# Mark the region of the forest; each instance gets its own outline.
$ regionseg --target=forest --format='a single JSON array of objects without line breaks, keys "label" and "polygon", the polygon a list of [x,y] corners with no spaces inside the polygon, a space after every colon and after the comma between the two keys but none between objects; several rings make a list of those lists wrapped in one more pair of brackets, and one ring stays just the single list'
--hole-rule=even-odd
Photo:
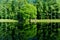
[{"label": "forest", "polygon": [[60,0],[0,0],[0,40],[60,40]]}]

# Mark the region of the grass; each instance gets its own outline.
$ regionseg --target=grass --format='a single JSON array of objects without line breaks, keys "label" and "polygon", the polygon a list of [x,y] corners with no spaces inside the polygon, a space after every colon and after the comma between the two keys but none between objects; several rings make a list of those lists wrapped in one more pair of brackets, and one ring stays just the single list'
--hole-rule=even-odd
[{"label": "grass", "polygon": [[[31,19],[30,22],[39,23],[43,22],[46,23],[55,22],[59,23],[60,21],[60,19]],[[18,22],[18,20],[8,19],[0,19],[0,22]]]},{"label": "grass", "polygon": [[0,19],[0,22],[19,22],[17,20],[9,19]]},{"label": "grass", "polygon": [[53,22],[58,23],[60,22],[60,19],[38,19],[34,20],[36,19],[31,19],[31,22],[40,23],[42,22],[47,23]]}]

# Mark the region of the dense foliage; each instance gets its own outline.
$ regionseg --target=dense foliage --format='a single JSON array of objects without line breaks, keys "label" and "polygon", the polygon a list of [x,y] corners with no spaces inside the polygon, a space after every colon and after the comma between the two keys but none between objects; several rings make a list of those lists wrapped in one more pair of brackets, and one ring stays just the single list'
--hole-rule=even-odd
[{"label": "dense foliage", "polygon": [[[36,25],[29,22],[31,21],[28,19],[35,19],[36,17],[37,11],[36,7],[31,4],[27,3],[27,1],[25,0],[14,0],[16,1],[12,0],[11,1],[7,0],[4,0],[6,1],[1,1],[0,8],[0,19],[14,19],[19,21],[19,23],[14,24],[16,23],[1,23],[1,30],[0,30],[2,34],[0,36],[0,40],[27,40],[36,36],[37,30]],[[18,24],[18,25],[17,26],[17,24]],[[5,30],[5,31],[4,32],[4,30]]]},{"label": "dense foliage", "polygon": [[59,0],[55,1],[57,0],[0,0],[0,19],[12,19],[20,21],[17,23],[9,23],[5,22],[7,23],[1,22],[0,23],[0,40],[60,40],[60,34],[59,36],[60,32],[60,30],[58,33],[58,29],[60,28],[60,23],[39,23],[35,24],[37,23],[32,23],[30,22],[32,18],[33,19],[60,19],[60,10],[59,6],[60,8],[59,4],[60,5],[58,1]]},{"label": "dense foliage", "polygon": [[[53,3],[53,0],[49,1],[51,0],[44,0],[46,1],[41,0],[37,0],[36,6],[37,8],[37,19],[60,19],[59,14],[60,16],[59,10],[60,12],[59,6],[56,2],[55,0]],[[37,32],[38,36],[38,39],[41,40],[57,40],[58,39],[57,35],[58,37],[58,23],[39,23],[37,24],[38,34]],[[48,31],[47,32],[47,30],[48,30]]]},{"label": "dense foliage", "polygon": [[[30,38],[34,38],[32,37],[36,36],[37,29],[35,24],[31,24],[29,21],[31,20],[28,19],[35,19],[36,17],[37,11],[36,13],[37,10],[35,9],[37,8],[30,4],[25,3],[27,4],[22,4],[24,5],[20,8],[20,12],[18,14],[19,23],[17,24],[20,24],[18,27],[20,31],[20,36],[22,36],[20,40],[28,40]],[[20,23],[20,21],[21,21],[21,22]]]}]

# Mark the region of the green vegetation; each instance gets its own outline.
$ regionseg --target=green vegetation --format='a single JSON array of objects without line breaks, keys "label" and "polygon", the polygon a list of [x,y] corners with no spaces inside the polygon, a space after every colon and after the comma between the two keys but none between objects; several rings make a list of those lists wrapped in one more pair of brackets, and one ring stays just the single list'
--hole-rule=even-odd
[{"label": "green vegetation", "polygon": [[[18,14],[18,21],[19,19],[18,27],[20,31],[20,36],[22,36],[20,40],[28,40],[28,39],[33,37],[36,36],[37,29],[35,24],[31,24],[29,21],[31,20],[28,19],[35,19],[36,17],[37,12],[35,11],[37,11],[36,7],[33,6],[33,5],[26,3],[27,4],[22,4],[24,5],[20,8],[20,12]],[[20,21],[21,21],[21,22],[20,23]],[[19,26],[19,24],[20,24],[20,25]],[[24,36],[23,37],[23,35],[24,35]]]},{"label": "green vegetation", "polygon": [[59,0],[54,0],[56,1],[52,0],[32,0],[35,2],[31,2],[28,0],[0,0],[0,40],[37,40],[35,39],[40,40],[60,40],[60,5]]},{"label": "green vegetation", "polygon": [[[37,24],[38,34],[37,32],[38,36],[38,39],[41,40],[57,40],[58,39],[57,35],[58,37],[58,30],[57,30],[59,26],[58,27],[58,23],[55,23],[54,23],[54,21],[53,20],[48,20],[49,21],[45,20],[45,21],[42,19],[55,19],[60,19],[59,15],[60,15],[59,11],[60,11],[59,7],[59,3],[58,5],[57,2],[53,0],[44,0],[46,1],[41,0],[37,0],[36,6],[37,8],[37,19],[40,19],[41,19],[41,22],[48,22],[50,23],[45,23],[39,23]],[[52,21],[53,23],[51,23],[49,22],[51,21]],[[36,21],[38,22],[38,20]],[[55,20],[55,22],[57,21]],[[47,32],[47,30],[48,30],[48,31]],[[40,20],[39,21],[40,22]]]},{"label": "green vegetation", "polygon": [[54,23],[52,22],[57,23],[59,23],[60,21],[60,19],[41,19],[43,20],[39,19],[38,20],[36,19],[37,20],[31,19],[31,23],[34,23],[32,22],[37,23]]},{"label": "green vegetation", "polygon": [[[29,22],[30,20],[28,19],[34,19],[38,16],[36,16],[37,14],[37,10],[35,6],[31,4],[30,4],[25,0],[19,0],[13,1],[15,0],[8,1],[10,0],[6,1],[8,0],[4,1],[3,0],[1,4],[0,5],[1,5],[0,8],[0,20],[2,20],[1,23],[0,27],[1,25],[0,30],[1,28],[0,32],[2,33],[0,36],[1,37],[0,40],[29,40],[27,39],[32,38],[36,36],[37,30],[36,25]],[[3,21],[3,19],[4,19],[4,20]],[[12,21],[13,21],[13,22],[12,23]],[[17,22],[18,21],[20,22]],[[5,31],[4,32],[4,30],[5,30]]]}]

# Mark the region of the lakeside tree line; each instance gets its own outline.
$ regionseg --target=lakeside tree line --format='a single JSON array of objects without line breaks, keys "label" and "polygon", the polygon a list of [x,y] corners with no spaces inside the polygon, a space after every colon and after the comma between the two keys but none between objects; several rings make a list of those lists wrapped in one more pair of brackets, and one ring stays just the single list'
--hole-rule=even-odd
[{"label": "lakeside tree line", "polygon": [[30,0],[0,0],[0,19],[12,19],[20,21],[17,23],[6,23],[8,22],[4,23],[0,23],[0,40],[60,40],[59,31],[58,29],[60,28],[60,23],[36,23],[38,24],[34,23],[31,23],[29,19],[60,19],[60,7],[56,0],[32,0],[34,1]]}]

